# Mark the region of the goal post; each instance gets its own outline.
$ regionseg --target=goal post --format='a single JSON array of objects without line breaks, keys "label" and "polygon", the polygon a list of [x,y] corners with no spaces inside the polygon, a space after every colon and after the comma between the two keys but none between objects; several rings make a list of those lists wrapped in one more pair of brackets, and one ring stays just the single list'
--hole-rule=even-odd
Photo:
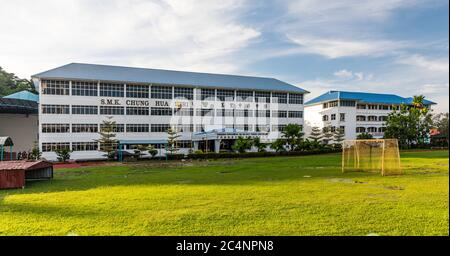
[{"label": "goal post", "polygon": [[398,143],[397,139],[368,139],[366,140],[346,140],[343,142],[342,163],[342,172],[360,171],[361,172],[380,172],[382,176],[389,175],[398,175],[403,173],[400,164],[400,157]]}]

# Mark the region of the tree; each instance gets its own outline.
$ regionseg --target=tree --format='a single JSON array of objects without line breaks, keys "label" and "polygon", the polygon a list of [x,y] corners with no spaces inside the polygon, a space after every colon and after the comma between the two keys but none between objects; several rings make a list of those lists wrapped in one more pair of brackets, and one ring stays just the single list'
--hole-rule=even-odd
[{"label": "tree", "polygon": [[232,147],[233,149],[234,150],[239,152],[240,153],[244,153],[248,150],[250,150],[253,145],[253,139],[240,136],[235,140],[235,141]]},{"label": "tree", "polygon": [[295,150],[298,146],[303,137],[304,133],[302,133],[302,128],[300,125],[296,124],[290,124],[286,125],[282,132],[282,136],[285,140],[286,143],[290,150],[291,151]]},{"label": "tree", "polygon": [[[449,142],[449,114],[448,112],[446,113],[441,113],[437,115],[434,116],[433,121],[433,127],[438,130],[438,134],[437,136],[433,136],[432,139],[437,137],[439,138],[440,146],[448,146]],[[436,142],[435,139],[434,139],[433,144],[437,143]]]},{"label": "tree", "polygon": [[175,129],[171,128],[170,127],[167,131],[168,138],[167,151],[171,154],[173,154],[179,150],[178,146],[177,145],[177,138],[178,138],[182,135],[179,135]]},{"label": "tree", "polygon": [[414,97],[411,107],[404,104],[401,105],[399,111],[395,110],[389,114],[386,124],[385,138],[397,138],[400,146],[409,148],[413,145],[422,145],[428,142],[429,138],[429,132],[432,127],[432,116],[429,108],[423,105],[424,96],[414,96]]},{"label": "tree", "polygon": [[262,143],[260,138],[258,137],[257,137],[253,139],[253,146],[255,146],[257,148],[258,152],[262,152],[266,151],[267,144],[266,143]]},{"label": "tree", "polygon": [[147,149],[146,149],[149,154],[150,154],[152,158],[156,156],[155,155],[159,152],[158,151],[154,146],[150,144],[151,145],[148,145]]},{"label": "tree", "polygon": [[335,143],[334,146],[337,148],[341,148],[342,146],[342,142],[343,142],[345,138],[345,134],[343,129],[339,128],[340,129],[336,129],[333,135],[333,139]]},{"label": "tree", "polygon": [[114,131],[115,130],[117,125],[115,121],[113,121],[111,116],[106,118],[108,119],[107,120],[103,120],[99,134],[100,134],[100,139],[96,140],[95,141],[99,142],[100,146],[100,151],[105,152],[105,156],[109,159],[114,159],[116,150],[117,149],[118,141],[115,139],[116,135]]},{"label": "tree", "polygon": [[280,138],[278,139],[277,139],[271,143],[270,147],[277,152],[279,152],[286,151],[285,144],[286,146],[286,141],[284,139]]},{"label": "tree", "polygon": [[331,132],[331,127],[329,126],[327,126],[323,128],[323,132],[322,139],[323,144],[328,145],[333,139],[333,135],[334,135],[332,131]]},{"label": "tree", "polygon": [[38,145],[37,141],[34,141],[33,147],[31,151],[28,155],[28,159],[33,160],[40,160],[41,158],[42,153],[41,152],[38,146]]},{"label": "tree", "polygon": [[67,147],[63,147],[65,148],[60,148],[55,150],[55,152],[57,155],[57,157],[58,161],[62,162],[66,162],[70,157],[72,151]]},{"label": "tree", "polygon": [[26,79],[22,79],[18,78],[15,74],[7,72],[0,67],[0,97],[8,95],[19,91],[26,90],[33,92],[36,92],[34,87],[30,81]]},{"label": "tree", "polygon": [[361,133],[357,135],[357,140],[373,139],[373,135],[369,133]]},{"label": "tree", "polygon": [[311,140],[315,141],[313,142],[317,142],[321,141],[321,140],[323,136],[321,131],[319,127],[312,127],[311,133],[310,134],[308,138]]}]

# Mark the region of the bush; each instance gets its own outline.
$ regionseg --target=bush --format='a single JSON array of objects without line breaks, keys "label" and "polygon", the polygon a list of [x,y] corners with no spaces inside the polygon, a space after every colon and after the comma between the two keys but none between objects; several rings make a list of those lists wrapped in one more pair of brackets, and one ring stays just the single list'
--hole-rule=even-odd
[{"label": "bush", "polygon": [[194,154],[189,154],[186,158],[193,159],[210,159],[233,158],[243,158],[262,157],[285,156],[298,156],[307,155],[320,154],[340,152],[340,149],[336,149],[329,147],[325,148],[317,149],[306,151],[292,151],[286,152],[288,151],[276,152],[258,152],[236,153],[216,153]]},{"label": "bush", "polygon": [[69,158],[70,160],[70,153],[73,152],[69,149],[67,148],[64,148],[60,149],[54,150],[57,155],[57,157],[58,161],[62,162],[66,162]]},{"label": "bush", "polygon": [[205,153],[201,150],[198,150],[194,151],[194,154],[201,154]]},{"label": "bush", "polygon": [[167,160],[180,160],[185,158],[185,155],[183,154],[167,154]]}]

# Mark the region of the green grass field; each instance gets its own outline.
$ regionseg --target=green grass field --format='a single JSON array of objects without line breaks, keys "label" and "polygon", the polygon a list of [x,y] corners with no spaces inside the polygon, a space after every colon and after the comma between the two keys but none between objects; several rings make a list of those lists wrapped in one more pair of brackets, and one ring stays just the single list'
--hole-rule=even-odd
[{"label": "green grass field", "polygon": [[406,175],[385,177],[372,173],[340,173],[340,154],[314,156],[261,158],[253,159],[182,162],[150,162],[119,164],[108,166],[56,170],[54,181],[32,182],[26,189],[0,191],[0,235],[365,235],[449,235],[449,151],[402,152],[402,164]]}]

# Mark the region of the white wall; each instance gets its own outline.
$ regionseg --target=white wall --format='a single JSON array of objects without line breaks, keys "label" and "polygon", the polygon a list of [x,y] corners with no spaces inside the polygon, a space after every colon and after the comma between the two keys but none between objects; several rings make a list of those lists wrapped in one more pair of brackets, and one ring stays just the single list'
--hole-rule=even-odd
[{"label": "white wall", "polygon": [[0,114],[0,136],[8,136],[12,138],[14,145],[13,150],[14,152],[23,151],[27,151],[31,150],[35,141],[38,141],[38,115],[34,114],[29,115],[21,114]]}]

